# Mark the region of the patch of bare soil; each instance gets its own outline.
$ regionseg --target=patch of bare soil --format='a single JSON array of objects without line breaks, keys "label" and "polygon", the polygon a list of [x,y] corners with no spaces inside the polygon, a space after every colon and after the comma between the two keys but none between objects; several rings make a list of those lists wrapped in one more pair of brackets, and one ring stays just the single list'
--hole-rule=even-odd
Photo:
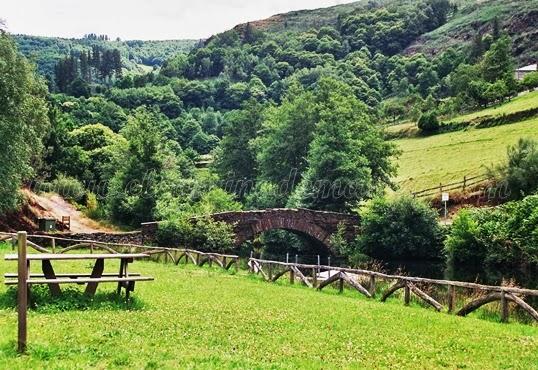
[{"label": "patch of bare soil", "polygon": [[63,216],[69,216],[71,226],[69,232],[78,233],[113,232],[116,231],[99,223],[87,217],[72,205],[57,194],[52,193],[48,194],[37,194],[25,189],[21,191],[26,201],[19,211],[4,215],[0,217],[0,230],[10,232],[23,230],[30,232],[34,232],[38,230],[38,218],[53,218],[57,220],[58,229],[62,231],[67,231],[62,229],[61,221]]}]

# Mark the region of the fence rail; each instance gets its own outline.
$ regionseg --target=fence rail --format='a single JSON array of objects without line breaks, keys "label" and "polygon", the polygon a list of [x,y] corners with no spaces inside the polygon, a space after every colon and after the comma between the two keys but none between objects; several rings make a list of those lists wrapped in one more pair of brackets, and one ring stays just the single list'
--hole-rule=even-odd
[{"label": "fence rail", "polygon": [[[234,265],[238,268],[239,260],[239,256],[235,255],[206,252],[202,252],[197,250],[184,248],[170,248],[117,243],[105,242],[81,239],[72,239],[39,234],[37,235],[27,235],[27,245],[38,252],[43,253],[56,253],[61,254],[76,250],[87,249],[92,253],[98,250],[103,250],[109,253],[132,253],[136,251],[142,251],[154,259],[162,259],[166,262],[171,262],[177,265],[183,260],[186,265],[190,261],[194,264],[201,266],[207,263],[210,267],[213,263],[227,270]],[[13,233],[0,233],[0,241],[4,240],[12,240],[12,245],[14,250],[17,243],[17,236]],[[39,244],[28,239],[37,239],[43,241],[47,240],[51,243],[47,246],[42,242]],[[67,246],[61,247],[58,242],[74,243]]]},{"label": "fence rail", "polygon": [[469,177],[465,175],[463,179],[464,180],[445,184],[440,184],[437,186],[425,189],[415,192],[411,193],[413,197],[427,197],[435,195],[440,194],[446,191],[457,190],[461,190],[464,192],[467,190],[471,189],[475,186],[486,182],[492,179],[487,173],[482,175],[474,176]]},{"label": "fence rail", "polygon": [[[488,303],[496,301],[501,301],[501,320],[504,322],[508,321],[509,310],[507,305],[511,302],[527,312],[534,320],[538,321],[538,312],[522,299],[526,296],[538,297],[538,290],[528,289],[506,286],[493,286],[466,282],[394,275],[360,269],[345,268],[321,265],[311,265],[250,258],[248,264],[250,272],[260,274],[266,281],[274,282],[284,276],[288,276],[292,285],[298,280],[307,286],[320,290],[333,283],[337,283],[340,291],[347,285],[369,298],[374,298],[376,294],[376,279],[391,281],[395,283],[383,292],[381,301],[384,301],[399,289],[404,289],[404,304],[409,305],[411,293],[432,306],[438,311],[443,310],[443,305],[416,285],[419,284],[427,284],[447,287],[447,312],[453,312],[456,307],[456,288],[480,291],[487,294],[474,299],[459,309],[456,315],[465,316]],[[359,280],[361,276],[366,277],[366,282]]]}]

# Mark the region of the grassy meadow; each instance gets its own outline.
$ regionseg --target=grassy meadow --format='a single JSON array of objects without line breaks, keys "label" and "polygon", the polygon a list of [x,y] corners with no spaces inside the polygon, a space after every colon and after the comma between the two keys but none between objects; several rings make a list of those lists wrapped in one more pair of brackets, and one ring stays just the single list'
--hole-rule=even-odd
[{"label": "grassy meadow", "polygon": [[[538,327],[514,323],[502,324],[474,317],[462,318],[416,306],[405,307],[400,298],[394,298],[385,303],[364,298],[355,292],[347,291],[340,295],[330,289],[319,292],[298,285],[290,286],[286,283],[270,284],[243,272],[235,274],[214,269],[169,265],[139,261],[132,264],[131,270],[155,276],[156,281],[137,285],[130,309],[113,296],[114,284],[102,284],[94,301],[80,301],[80,287],[65,293],[67,297],[55,302],[49,299],[45,288],[35,290],[36,308],[29,313],[29,350],[27,355],[18,356],[15,351],[16,328],[15,291],[0,287],[0,368],[18,369],[39,368],[242,368],[256,369],[273,368],[477,368],[483,369],[504,368],[528,369],[538,363]],[[78,271],[91,268],[87,262],[55,263],[57,271]],[[15,271],[16,264],[1,260],[0,272]],[[116,271],[117,265],[104,265],[107,270]],[[9,252],[5,246],[1,254]]]},{"label": "grassy meadow", "polygon": [[426,137],[406,138],[394,141],[403,152],[398,160],[398,177],[394,180],[400,185],[400,191],[415,191],[454,181],[462,180],[465,175],[469,176],[480,175],[486,172],[487,168],[500,163],[506,159],[507,147],[514,144],[521,138],[531,138],[538,139],[538,117],[524,122],[483,129],[471,129]]},{"label": "grassy meadow", "polygon": [[532,91],[534,92],[526,93],[502,104],[496,105],[483,110],[478,111],[459,116],[449,121],[449,123],[456,122],[468,122],[480,117],[491,116],[496,116],[506,114],[504,115],[531,109],[538,108],[538,91]]}]

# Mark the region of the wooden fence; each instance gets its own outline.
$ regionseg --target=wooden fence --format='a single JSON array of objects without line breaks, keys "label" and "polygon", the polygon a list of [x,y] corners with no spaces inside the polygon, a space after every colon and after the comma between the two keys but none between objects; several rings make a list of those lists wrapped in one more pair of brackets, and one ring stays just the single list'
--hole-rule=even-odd
[{"label": "wooden fence", "polygon": [[[508,286],[493,286],[474,283],[386,274],[369,270],[345,268],[322,265],[314,265],[265,260],[250,257],[248,261],[249,272],[262,275],[266,281],[274,282],[287,275],[291,284],[298,281],[311,288],[321,290],[335,282],[341,292],[346,285],[369,298],[375,298],[377,293],[376,284],[378,280],[394,283],[382,292],[381,301],[385,300],[400,289],[404,289],[404,304],[409,305],[411,293],[433,307],[438,311],[442,311],[445,307],[421,286],[430,285],[446,287],[446,308],[449,313],[456,311],[456,288],[476,291],[481,293],[457,311],[457,315],[464,316],[489,303],[499,301],[501,309],[501,320],[507,323],[509,314],[509,303],[516,305],[529,314],[534,320],[538,321],[538,312],[523,299],[528,296],[538,297],[538,290],[527,289]],[[132,253],[140,251],[146,253],[154,260],[173,263],[177,265],[183,260],[185,264],[191,262],[198,266],[215,264],[226,270],[233,266],[239,269],[239,257],[235,255],[202,252],[190,249],[153,247],[130,244],[121,244],[84,240],[77,240],[44,235],[29,235],[28,239],[38,239],[42,241],[49,241],[48,245],[37,243],[27,240],[28,247],[42,253],[64,253],[80,249],[89,249],[92,253],[97,250],[104,250],[110,253]],[[10,233],[0,233],[0,241],[12,240],[14,249],[17,244],[17,235]],[[59,242],[70,244],[66,246],[60,246]]]},{"label": "wooden fence", "polygon": [[482,174],[484,175],[473,176],[471,177],[464,176],[463,180],[446,184],[440,184],[437,186],[411,193],[413,197],[429,197],[440,194],[444,192],[455,190],[460,190],[463,192],[472,189],[478,185],[485,183],[491,179],[489,175]]},{"label": "wooden fence", "polygon": [[[207,252],[203,252],[191,249],[181,248],[169,248],[105,242],[90,240],[71,239],[46,235],[28,235],[27,246],[41,253],[56,253],[61,254],[77,250],[90,250],[90,253],[100,250],[110,253],[129,253],[142,252],[149,255],[154,260],[173,263],[177,265],[183,260],[186,265],[189,261],[198,266],[202,266],[207,263],[210,267],[214,264],[224,269],[229,270],[233,265],[237,270],[240,256]],[[13,250],[17,244],[17,238],[16,234],[8,233],[0,233],[0,241],[7,241],[11,239]],[[40,240],[39,244],[28,239]],[[60,246],[61,243],[67,244],[67,246]]]},{"label": "wooden fence", "polygon": [[[274,282],[285,276],[289,277],[289,282],[293,284],[298,281],[311,288],[320,290],[336,282],[339,290],[343,291],[345,284],[367,297],[373,299],[376,295],[376,281],[380,280],[392,282],[391,286],[384,290],[381,299],[382,303],[399,289],[404,289],[404,302],[407,306],[410,302],[411,293],[438,311],[442,311],[445,307],[437,300],[418,286],[421,285],[430,285],[447,287],[446,308],[449,313],[456,311],[456,287],[483,293],[462,306],[456,314],[460,316],[465,316],[486,304],[499,300],[501,304],[501,322],[507,322],[509,314],[509,302],[513,303],[529,314],[534,320],[538,321],[538,312],[523,299],[527,296],[538,297],[538,290],[527,289],[507,286],[494,286],[465,282],[393,275],[366,270],[317,265],[312,265],[274,261],[250,258],[248,264],[250,272],[260,274],[266,281]],[[321,272],[327,272],[326,276],[322,276]]]}]

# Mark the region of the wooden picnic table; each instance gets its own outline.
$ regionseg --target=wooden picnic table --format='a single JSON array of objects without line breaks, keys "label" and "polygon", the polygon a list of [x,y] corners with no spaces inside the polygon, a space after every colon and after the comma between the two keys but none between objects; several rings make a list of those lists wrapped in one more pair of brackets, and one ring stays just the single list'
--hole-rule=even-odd
[{"label": "wooden picnic table", "polygon": [[[129,274],[128,265],[136,259],[146,258],[150,256],[144,253],[124,254],[54,254],[46,253],[42,254],[26,254],[28,276],[27,285],[47,284],[52,295],[56,296],[61,293],[60,284],[86,284],[85,293],[90,296],[94,295],[99,283],[114,282],[118,282],[118,295],[123,287],[126,289],[126,298],[129,299],[129,293],[134,290],[134,285],[136,281],[148,281],[153,280],[153,277],[145,277],[138,274]],[[51,261],[74,261],[72,260],[87,261],[95,261],[91,274],[56,274],[52,265]],[[104,273],[104,264],[105,260],[117,260],[120,259],[120,269],[118,274]],[[42,274],[30,274],[30,265],[31,261],[41,261]],[[18,285],[17,274],[5,274],[6,280],[6,285]],[[9,254],[5,256],[5,260],[10,261],[17,261],[19,256],[16,254]]]}]

